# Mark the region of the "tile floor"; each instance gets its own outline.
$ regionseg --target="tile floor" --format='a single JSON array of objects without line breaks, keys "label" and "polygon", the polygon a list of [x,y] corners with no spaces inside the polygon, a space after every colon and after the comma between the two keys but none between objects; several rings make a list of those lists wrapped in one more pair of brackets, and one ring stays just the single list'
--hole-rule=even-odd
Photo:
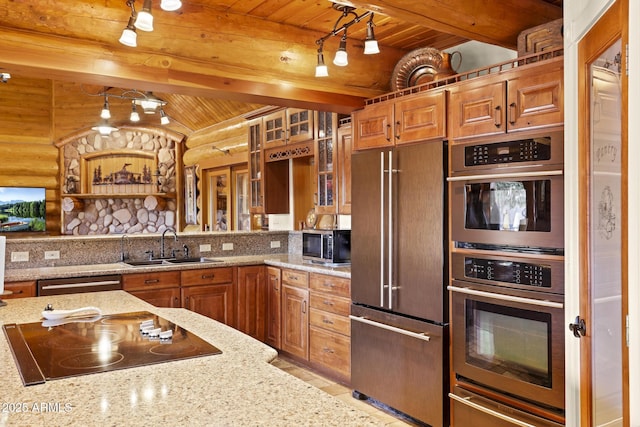
[{"label": "tile floor", "polygon": [[319,373],[302,366],[290,359],[280,355],[272,364],[277,367],[302,380],[355,407],[383,422],[389,427],[416,426],[420,425],[414,423],[395,414],[389,413],[366,402],[358,400],[352,397],[351,390],[345,386],[323,376]]}]

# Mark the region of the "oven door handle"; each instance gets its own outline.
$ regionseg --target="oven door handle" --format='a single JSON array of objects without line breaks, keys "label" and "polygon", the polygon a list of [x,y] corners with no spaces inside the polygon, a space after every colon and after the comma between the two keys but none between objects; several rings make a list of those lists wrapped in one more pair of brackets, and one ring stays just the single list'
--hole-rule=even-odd
[{"label": "oven door handle", "polygon": [[485,407],[470,400],[473,397],[468,397],[464,398],[456,395],[452,393],[449,393],[449,397],[455,400],[460,403],[468,406],[479,411],[503,420],[520,427],[536,427],[532,424],[530,424],[511,417],[502,413],[493,410]]},{"label": "oven door handle", "polygon": [[426,335],[426,333],[419,333],[413,332],[382,323],[374,321],[362,316],[357,316],[351,315],[348,317],[352,320],[391,331],[415,338],[425,341],[430,341],[430,336]]},{"label": "oven door handle", "polygon": [[476,290],[468,288],[464,288],[453,286],[449,286],[446,288],[450,291],[464,294],[484,297],[501,300],[512,302],[521,303],[540,306],[554,308],[563,309],[563,303],[558,303],[550,301],[519,297]]},{"label": "oven door handle", "polygon": [[523,172],[501,173],[490,174],[474,175],[461,176],[447,177],[448,182],[466,181],[477,180],[491,180],[495,179],[518,178],[522,178],[546,176],[558,176],[563,175],[563,170],[551,170],[549,171],[535,171]]}]

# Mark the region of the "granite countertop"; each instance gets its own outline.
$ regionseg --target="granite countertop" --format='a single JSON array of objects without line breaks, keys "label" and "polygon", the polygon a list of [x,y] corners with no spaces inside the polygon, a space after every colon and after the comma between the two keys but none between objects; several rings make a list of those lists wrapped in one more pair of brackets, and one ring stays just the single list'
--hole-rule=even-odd
[{"label": "granite countertop", "polygon": [[0,388],[2,392],[0,412],[0,426],[13,425],[47,426],[70,425],[106,425],[129,426],[147,425],[278,426],[318,425],[327,426],[364,426],[381,424],[364,413],[269,364],[276,356],[276,351],[262,343],[225,325],[185,309],[157,308],[121,291],[102,292],[9,300],[7,306],[0,308],[0,323],[23,323],[39,321],[44,303],[51,303],[56,309],[69,309],[87,306],[97,306],[106,314],[140,311],[149,311],[189,330],[222,350],[222,354],[56,380],[29,387],[23,386],[6,338],[0,338]]},{"label": "granite countertop", "polygon": [[277,255],[263,255],[235,256],[225,257],[212,257],[213,262],[191,263],[168,265],[132,266],[121,262],[100,264],[62,266],[16,269],[6,269],[5,274],[5,281],[10,282],[36,280],[41,279],[92,276],[107,274],[126,274],[162,271],[235,266],[265,264],[283,268],[292,268],[306,271],[332,275],[346,278],[350,278],[350,266],[327,266],[320,264],[314,264],[304,260],[300,255],[281,254]]}]

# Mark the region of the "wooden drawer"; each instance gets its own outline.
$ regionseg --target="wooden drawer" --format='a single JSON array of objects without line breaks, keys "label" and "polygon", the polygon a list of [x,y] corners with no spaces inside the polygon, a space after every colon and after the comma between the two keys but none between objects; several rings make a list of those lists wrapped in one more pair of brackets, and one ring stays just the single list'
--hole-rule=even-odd
[{"label": "wooden drawer", "polygon": [[310,351],[309,358],[312,363],[316,363],[327,369],[332,371],[347,379],[350,379],[350,363],[351,359],[350,352],[350,338],[343,335],[330,332],[311,326],[310,329]]},{"label": "wooden drawer", "polygon": [[339,315],[311,308],[309,320],[309,325],[325,329],[345,335],[350,337],[350,321],[349,317]]},{"label": "wooden drawer", "polygon": [[181,282],[182,286],[193,286],[214,284],[231,283],[233,282],[233,267],[226,267],[222,268],[215,268],[205,269],[187,270],[181,271]]},{"label": "wooden drawer", "polygon": [[282,283],[285,283],[294,286],[307,288],[309,283],[309,276],[307,272],[295,270],[287,269],[282,269],[281,278]]},{"label": "wooden drawer", "polygon": [[24,281],[22,282],[8,282],[4,284],[5,291],[11,291],[13,294],[1,296],[0,299],[12,299],[19,298],[32,297],[36,296],[36,281]]},{"label": "wooden drawer", "polygon": [[310,297],[310,307],[344,316],[348,316],[350,313],[350,307],[351,303],[350,299],[345,298],[324,293],[316,292],[312,291]]},{"label": "wooden drawer", "polygon": [[180,271],[167,271],[165,272],[156,272],[142,273],[126,274],[122,275],[123,290],[128,291],[169,288],[180,286]]},{"label": "wooden drawer", "polygon": [[350,299],[350,279],[333,276],[314,273],[310,273],[310,289],[330,293],[334,295],[342,296]]}]

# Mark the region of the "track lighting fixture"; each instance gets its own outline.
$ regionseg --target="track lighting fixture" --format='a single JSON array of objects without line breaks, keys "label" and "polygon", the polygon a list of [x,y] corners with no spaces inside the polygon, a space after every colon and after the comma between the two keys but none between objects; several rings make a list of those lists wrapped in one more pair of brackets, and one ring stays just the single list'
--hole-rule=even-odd
[{"label": "track lighting fixture", "polygon": [[[124,90],[105,87],[103,91],[97,94],[87,94],[91,96],[100,96],[104,97],[104,102],[100,116],[102,120],[101,125],[103,127],[107,125],[107,120],[111,118],[109,98],[113,98],[127,100],[131,101],[131,112],[129,118],[130,122],[139,122],[141,119],[138,108],[139,105],[145,114],[153,114],[159,111],[160,115],[160,123],[163,125],[169,124],[170,120],[163,109],[167,102],[156,96],[150,91],[144,92],[136,90]],[[98,130],[99,125],[91,129]],[[115,92],[118,90],[121,92]]]},{"label": "track lighting fixture", "polygon": [[[316,43],[319,47],[317,56],[316,77],[324,77],[328,76],[328,71],[324,62],[323,49],[324,42],[329,38],[342,33],[338,49],[336,52],[333,63],[338,66],[344,66],[348,65],[348,57],[346,48],[347,44],[347,29],[354,24],[358,23],[364,18],[369,17],[367,24],[367,31],[364,54],[375,54],[380,52],[373,30],[374,25],[373,21],[374,13],[369,10],[359,15],[355,11],[355,7],[334,3],[333,8],[343,13],[336,22],[332,31],[323,37],[317,40]],[[352,20],[339,26],[342,21],[352,15]]]},{"label": "track lighting fixture", "polygon": [[[153,24],[154,18],[152,14],[152,0],[144,0],[142,9],[140,12],[136,12],[135,5],[135,0],[127,0],[126,4],[131,10],[129,21],[127,25],[123,31],[119,41],[126,46],[135,47],[137,46],[137,30],[149,32],[153,31]],[[161,0],[160,6],[163,11],[176,11],[182,7],[182,0]]]}]

